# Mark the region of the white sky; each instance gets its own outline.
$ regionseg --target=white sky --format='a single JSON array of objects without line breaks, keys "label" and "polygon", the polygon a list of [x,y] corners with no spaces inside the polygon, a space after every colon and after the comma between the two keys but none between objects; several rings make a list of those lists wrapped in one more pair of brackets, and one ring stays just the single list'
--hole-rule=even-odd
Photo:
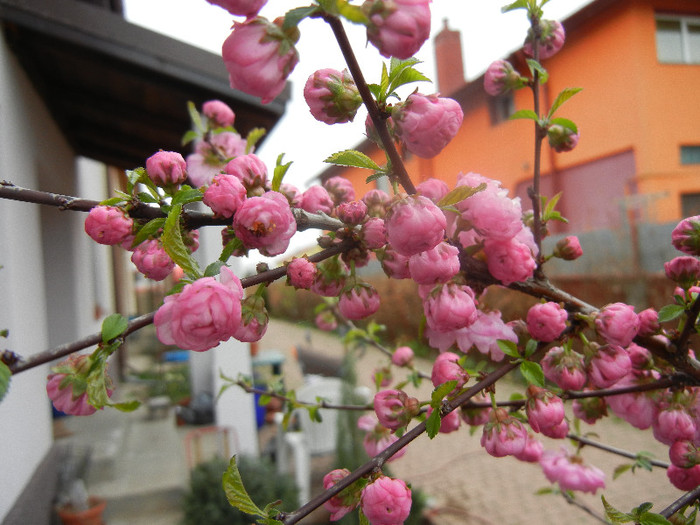
[{"label": "white sky", "polygon": [[[353,147],[363,140],[365,112],[361,109],[353,123],[329,126],[316,121],[310,114],[303,98],[303,87],[309,75],[318,69],[329,67],[342,70],[345,64],[329,29],[322,20],[308,19],[300,23],[301,38],[297,47],[300,54],[300,63],[291,75],[292,95],[284,116],[257,152],[271,170],[279,153],[285,153],[285,161],[295,161],[284,180],[305,189],[307,181],[327,167],[323,160],[332,153]],[[508,0],[433,0],[431,38],[416,56],[424,62],[417,67],[430,78],[436,78],[433,55],[432,38],[443,26],[443,19],[448,19],[449,28],[461,30],[466,75],[469,79],[478,77],[492,61],[519,47],[524,39],[527,23],[524,10],[520,10],[503,15],[499,10]],[[203,0],[125,0],[126,18],[132,22],[219,54],[221,45],[230,32],[232,17],[226,11]],[[378,82],[382,59],[374,47],[365,45],[366,37],[362,27],[347,24],[346,28],[355,47],[368,82]],[[592,0],[553,0],[545,6],[545,18],[562,19]],[[270,0],[260,13],[272,20],[295,6],[310,5],[310,1]],[[407,85],[403,94],[409,93],[418,85],[423,93],[435,93],[435,87],[424,83]]]}]

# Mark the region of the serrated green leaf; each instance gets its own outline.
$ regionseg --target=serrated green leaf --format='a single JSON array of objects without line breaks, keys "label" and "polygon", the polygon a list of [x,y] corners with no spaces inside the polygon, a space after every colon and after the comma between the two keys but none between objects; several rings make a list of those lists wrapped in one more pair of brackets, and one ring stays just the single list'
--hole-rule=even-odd
[{"label": "serrated green leaf", "polygon": [[265,513],[252,501],[245,488],[236,462],[235,454],[231,459],[228,467],[223,476],[222,483],[224,491],[229,502],[232,506],[247,514],[256,516],[265,517]]},{"label": "serrated green leaf", "polygon": [[441,404],[443,399],[456,388],[457,384],[457,380],[452,380],[444,383],[440,385],[434,389],[431,395],[431,407],[438,409]]},{"label": "serrated green leaf", "polygon": [[262,128],[256,127],[249,132],[246,137],[246,148],[245,150],[246,154],[252,152],[254,148],[257,143],[266,133],[266,129]]},{"label": "serrated green leaf", "polygon": [[203,193],[200,189],[196,188],[192,188],[188,186],[183,186],[173,197],[171,204],[171,206],[178,205],[178,204],[183,205],[193,202],[201,201],[203,197]]},{"label": "serrated green leaf", "polygon": [[295,27],[305,18],[314,14],[318,11],[318,6],[310,6],[306,7],[302,7],[296,8],[286,12],[284,16],[284,21],[282,27],[283,30],[291,29]]},{"label": "serrated green leaf", "polygon": [[11,372],[8,366],[4,362],[0,361],[0,400],[1,402],[9,390],[11,379]]},{"label": "serrated green leaf", "polygon": [[439,432],[441,423],[440,412],[439,408],[435,408],[427,419],[426,422],[426,432],[430,439],[433,439]]},{"label": "serrated green leaf", "polygon": [[681,305],[670,304],[663,307],[659,310],[658,317],[658,321],[659,323],[671,321],[681,316],[685,312],[685,308]]},{"label": "serrated green leaf", "polygon": [[467,198],[477,193],[486,189],[486,184],[482,183],[476,187],[466,186],[459,186],[449,192],[437,202],[438,207],[444,208],[449,206],[453,206]]},{"label": "serrated green leaf", "polygon": [[528,383],[541,387],[545,387],[545,381],[544,374],[542,368],[539,363],[529,361],[525,361],[520,364],[520,371],[523,376]]},{"label": "serrated green leaf", "polygon": [[602,494],[601,497],[605,511],[606,517],[616,524],[621,523],[626,523],[634,520],[634,518],[630,515],[622,512],[618,510],[613,507],[608,503]]},{"label": "serrated green leaf", "polygon": [[345,150],[333,154],[323,161],[324,162],[337,165],[376,170],[381,170],[381,167],[375,163],[372,159],[365,154],[356,150]]},{"label": "serrated green leaf", "polygon": [[202,273],[197,264],[191,256],[189,249],[184,244],[180,229],[180,218],[182,211],[182,205],[177,205],[172,206],[165,223],[162,238],[163,247],[173,261],[177,264],[190,276],[195,279],[202,277]]},{"label": "serrated green leaf", "polygon": [[204,274],[205,277],[214,277],[219,275],[222,266],[226,264],[222,261],[218,260],[209,264],[206,268]]},{"label": "serrated green leaf", "polygon": [[393,57],[390,62],[390,67],[388,75],[388,85],[386,89],[387,93],[391,93],[398,88],[409,83],[421,81],[426,81],[430,82],[430,79],[421,73],[413,67],[421,62],[417,59],[412,57],[405,60],[401,60]]},{"label": "serrated green leaf", "polygon": [[132,242],[132,247],[137,246],[147,239],[151,237],[157,237],[160,230],[164,227],[166,218],[157,218],[151,220],[139,229],[135,236]]},{"label": "serrated green leaf", "polygon": [[500,349],[507,355],[514,358],[521,358],[520,353],[517,347],[516,343],[506,340],[497,340],[497,344]]},{"label": "serrated green leaf", "polygon": [[119,197],[114,197],[102,201],[101,200],[100,205],[107,206],[115,206],[120,205],[126,202],[125,198]]},{"label": "serrated green leaf", "polygon": [[534,77],[536,71],[539,76],[539,83],[543,84],[547,82],[549,74],[546,70],[540,63],[533,59],[527,59],[527,63],[531,73]]},{"label": "serrated green leaf", "polygon": [[655,513],[643,512],[639,517],[639,525],[673,525],[671,522],[661,515]]},{"label": "serrated green leaf", "polygon": [[648,511],[653,507],[653,503],[648,502],[644,502],[638,506],[633,509],[631,513],[636,516],[640,515]]},{"label": "serrated green leaf", "polygon": [[504,13],[514,10],[519,9],[527,9],[528,7],[528,0],[516,0],[516,1],[501,8],[501,12]]},{"label": "serrated green leaf", "polygon": [[548,117],[551,118],[559,107],[576,94],[580,92],[584,88],[566,88],[560,92],[553,103],[551,108],[548,114]]},{"label": "serrated green leaf", "polygon": [[101,328],[102,340],[105,344],[119,336],[128,328],[128,322],[125,317],[118,313],[114,313],[104,319]]},{"label": "serrated green leaf", "polygon": [[524,119],[529,119],[535,121],[539,121],[539,117],[533,110],[525,109],[517,111],[510,115],[509,120]]},{"label": "serrated green leaf", "polygon": [[139,192],[137,195],[138,200],[144,203],[151,204],[156,204],[160,202],[160,198],[156,198],[151,194],[144,192]]},{"label": "serrated green leaf", "polygon": [[277,158],[272,181],[272,186],[271,184],[272,191],[279,191],[282,183],[283,179],[291,165],[292,165],[293,161],[288,162],[283,164],[284,152],[277,157]]}]

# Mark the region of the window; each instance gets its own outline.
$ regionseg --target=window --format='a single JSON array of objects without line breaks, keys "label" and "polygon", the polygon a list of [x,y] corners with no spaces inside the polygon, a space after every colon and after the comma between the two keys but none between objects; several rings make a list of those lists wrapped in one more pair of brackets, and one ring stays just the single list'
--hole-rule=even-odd
[{"label": "window", "polygon": [[656,43],[658,60],[663,63],[673,63],[700,64],[700,17],[686,17],[658,16],[656,22]]},{"label": "window", "polygon": [[489,109],[491,124],[496,125],[509,119],[509,118],[515,111],[515,105],[512,91],[508,93],[489,98]]},{"label": "window", "polygon": [[680,146],[680,152],[681,164],[684,165],[696,164],[700,164],[700,146]]}]

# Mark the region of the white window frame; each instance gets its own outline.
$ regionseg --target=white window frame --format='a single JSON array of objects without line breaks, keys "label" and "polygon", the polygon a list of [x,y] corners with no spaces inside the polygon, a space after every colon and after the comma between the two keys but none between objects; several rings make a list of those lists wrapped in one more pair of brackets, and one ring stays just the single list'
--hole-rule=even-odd
[{"label": "white window frame", "polygon": [[[658,46],[657,49],[657,58],[661,64],[700,64],[700,60],[691,61],[691,57],[690,40],[688,30],[688,25],[696,25],[700,26],[700,16],[666,15],[659,15],[657,14],[655,18],[655,22],[680,22],[681,49],[682,53],[682,58],[680,62],[674,61],[663,61],[658,56]],[[657,37],[658,33],[655,26],[655,37]]]}]

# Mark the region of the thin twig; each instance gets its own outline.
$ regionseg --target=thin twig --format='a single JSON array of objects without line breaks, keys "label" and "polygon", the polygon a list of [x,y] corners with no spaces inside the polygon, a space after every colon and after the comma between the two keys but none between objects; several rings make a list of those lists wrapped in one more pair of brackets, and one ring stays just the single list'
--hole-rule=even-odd
[{"label": "thin twig", "polygon": [[698,487],[688,492],[682,496],[659,513],[666,518],[670,518],[674,514],[686,506],[700,500],[700,487]]},{"label": "thin twig", "polygon": [[[639,455],[626,450],[596,442],[584,437],[572,434],[568,434],[567,437],[568,438],[583,444],[589,446],[614,454],[631,459],[637,459]],[[666,469],[669,467],[669,463],[657,460],[649,459],[650,464],[657,467]]]},{"label": "thin twig", "polygon": [[373,410],[373,404],[363,405],[356,405],[334,404],[323,400],[319,402],[312,402],[294,399],[273,390],[264,389],[252,386],[244,381],[238,380],[233,383],[241,388],[248,393],[268,396],[297,406],[310,407],[314,407],[326,409],[354,411],[364,411]]},{"label": "thin twig", "polygon": [[599,515],[590,508],[576,500],[564,491],[561,492],[563,497],[568,503],[577,507],[585,512],[594,518],[598,521],[604,524],[608,525],[609,523],[605,518]]}]

